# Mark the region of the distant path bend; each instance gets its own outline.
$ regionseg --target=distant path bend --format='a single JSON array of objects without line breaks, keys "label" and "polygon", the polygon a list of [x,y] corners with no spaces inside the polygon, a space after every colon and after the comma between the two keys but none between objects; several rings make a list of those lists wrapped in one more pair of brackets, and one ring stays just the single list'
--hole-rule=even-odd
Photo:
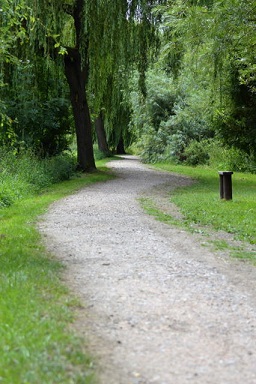
[{"label": "distant path bend", "polygon": [[110,166],[119,178],[107,182],[95,184],[53,204],[39,225],[48,247],[67,267],[65,278],[67,283],[85,306],[78,312],[76,327],[85,337],[91,352],[96,358],[98,376],[101,384],[256,384],[256,275],[255,268],[219,257],[202,247],[195,236],[156,221],[144,213],[136,199],[144,194],[150,195],[150,190],[160,185],[171,188],[188,183],[186,178],[168,173],[152,170],[142,164],[134,157],[125,156],[122,160],[111,161]]}]

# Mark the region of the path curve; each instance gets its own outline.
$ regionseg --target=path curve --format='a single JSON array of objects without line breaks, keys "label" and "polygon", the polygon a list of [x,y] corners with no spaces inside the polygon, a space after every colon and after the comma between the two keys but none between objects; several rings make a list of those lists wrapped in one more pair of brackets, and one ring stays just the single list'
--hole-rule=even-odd
[{"label": "path curve", "polygon": [[170,189],[188,183],[188,179],[165,172],[155,171],[140,163],[136,158],[128,156],[109,164],[119,178],[88,187],[52,205],[49,211],[38,225],[48,247],[67,266],[65,280],[84,305],[77,313],[76,328],[86,339],[92,354],[96,357],[99,384],[256,384],[256,299],[255,295],[256,277],[255,267],[221,258],[200,245],[196,237],[176,228],[160,223],[143,213],[136,198],[149,193],[153,187],[168,185]]}]

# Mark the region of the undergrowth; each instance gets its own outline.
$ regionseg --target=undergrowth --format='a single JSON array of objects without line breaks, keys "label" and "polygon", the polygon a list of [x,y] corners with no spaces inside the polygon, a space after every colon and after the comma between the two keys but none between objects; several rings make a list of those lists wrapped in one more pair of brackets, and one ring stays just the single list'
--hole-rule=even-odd
[{"label": "undergrowth", "polygon": [[43,159],[39,159],[31,152],[27,151],[17,155],[10,151],[4,148],[0,148],[0,208],[10,206],[16,201],[35,194],[54,183],[69,179],[73,175],[75,171],[76,164],[73,158],[67,154],[62,154],[55,157]]}]

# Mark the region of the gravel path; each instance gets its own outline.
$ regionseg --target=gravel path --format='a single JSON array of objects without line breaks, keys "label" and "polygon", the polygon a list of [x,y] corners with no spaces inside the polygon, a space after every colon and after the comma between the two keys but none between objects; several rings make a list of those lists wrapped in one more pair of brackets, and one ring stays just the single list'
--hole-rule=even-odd
[{"label": "gravel path", "polygon": [[149,195],[153,187],[166,186],[170,189],[189,183],[189,179],[168,173],[152,170],[141,164],[136,158],[128,156],[109,164],[119,178],[86,188],[54,204],[39,224],[41,233],[45,236],[48,248],[67,265],[65,280],[84,305],[78,311],[75,327],[86,337],[90,352],[95,356],[99,384],[256,384],[256,298],[255,294],[256,278],[256,269],[244,263],[236,262],[220,256],[201,246],[198,238],[181,230],[160,223],[143,213],[137,200],[142,195]]}]

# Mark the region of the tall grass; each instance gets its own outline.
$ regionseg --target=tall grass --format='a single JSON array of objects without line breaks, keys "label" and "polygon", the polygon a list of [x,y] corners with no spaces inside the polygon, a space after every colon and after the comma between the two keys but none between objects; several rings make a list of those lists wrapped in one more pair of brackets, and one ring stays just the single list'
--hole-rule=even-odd
[{"label": "tall grass", "polygon": [[33,157],[22,157],[17,160],[11,155],[1,159],[2,174],[1,182],[2,192],[2,207],[0,211],[0,383],[16,384],[61,383],[80,383],[86,384],[94,382],[93,365],[91,358],[85,353],[82,341],[67,328],[73,319],[73,313],[77,304],[61,281],[61,273],[64,267],[48,254],[41,243],[40,238],[35,226],[38,215],[44,212],[50,203],[88,184],[108,179],[110,176],[100,171],[90,175],[81,175],[70,180],[52,185],[51,183],[66,176],[70,177],[68,162],[64,161],[60,174],[59,169],[60,159],[53,159],[43,163],[37,163]]},{"label": "tall grass", "polygon": [[38,159],[32,152],[24,152],[18,155],[4,148],[0,148],[0,208],[3,207],[9,206],[16,201],[35,194],[54,183],[69,179],[75,171],[75,162],[73,158],[64,154],[48,159]]}]

